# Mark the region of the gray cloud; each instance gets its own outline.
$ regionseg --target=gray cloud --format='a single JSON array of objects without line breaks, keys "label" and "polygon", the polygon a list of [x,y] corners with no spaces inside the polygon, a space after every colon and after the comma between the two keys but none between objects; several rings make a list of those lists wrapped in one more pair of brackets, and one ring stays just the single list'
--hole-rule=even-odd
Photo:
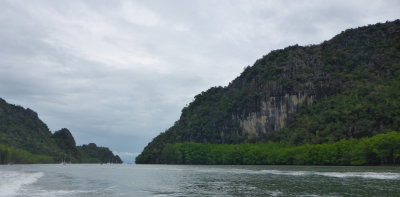
[{"label": "gray cloud", "polygon": [[315,0],[301,1],[267,1],[259,0],[241,1],[203,1],[130,1],[126,0],[114,1],[60,1],[46,0],[38,1],[0,0],[0,96],[10,102],[34,109],[53,131],[65,127],[71,130],[79,144],[93,142],[103,146],[109,146],[113,151],[124,153],[124,157],[139,152],[152,138],[172,125],[179,117],[181,108],[191,101],[195,95],[213,86],[224,85],[239,75],[245,66],[250,65],[258,58],[272,50],[295,44],[316,44],[328,39],[345,29],[399,18],[400,3],[396,1],[319,1]]}]

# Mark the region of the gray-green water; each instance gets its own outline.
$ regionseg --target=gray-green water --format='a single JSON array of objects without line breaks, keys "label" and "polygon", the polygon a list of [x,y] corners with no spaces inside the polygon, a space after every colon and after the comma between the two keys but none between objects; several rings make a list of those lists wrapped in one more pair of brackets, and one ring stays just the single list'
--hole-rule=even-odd
[{"label": "gray-green water", "polygon": [[400,167],[326,167],[304,166],[189,166],[167,165],[80,165],[22,165],[0,166],[0,196],[89,196],[136,196],[140,197],[149,196],[400,196]]}]

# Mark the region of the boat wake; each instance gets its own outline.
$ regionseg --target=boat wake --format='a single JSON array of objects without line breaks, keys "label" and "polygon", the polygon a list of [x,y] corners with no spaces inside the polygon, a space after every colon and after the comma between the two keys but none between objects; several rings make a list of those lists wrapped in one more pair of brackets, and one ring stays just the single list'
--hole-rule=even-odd
[{"label": "boat wake", "polygon": [[232,169],[226,170],[215,169],[211,170],[199,170],[207,173],[223,173],[246,174],[261,174],[259,175],[266,174],[273,175],[296,176],[321,176],[339,178],[358,178],[370,179],[393,180],[400,180],[400,173],[386,172],[329,172],[307,171],[293,171],[271,170],[260,170],[238,169]]},{"label": "boat wake", "polygon": [[252,171],[249,173],[262,174],[271,174],[278,175],[299,176],[309,176],[313,175],[329,177],[342,178],[355,178],[374,179],[378,179],[391,180],[400,179],[400,173],[382,172],[328,172],[306,171],[290,171],[270,170],[263,170],[259,171]]},{"label": "boat wake", "polygon": [[343,178],[356,178],[375,179],[400,179],[400,173],[394,173],[384,172],[380,173],[376,172],[325,172],[305,171],[289,171],[269,170],[262,170],[261,173],[271,174],[282,175],[301,176],[312,175],[324,176],[328,177]]},{"label": "boat wake", "polygon": [[400,173],[391,173],[385,172],[387,173],[368,172],[318,172],[320,173],[315,173],[315,174],[323,176],[333,177],[342,178],[356,178],[375,179],[400,179]]},{"label": "boat wake", "polygon": [[5,197],[16,196],[20,190],[24,185],[30,185],[36,182],[39,178],[43,176],[42,172],[31,173],[12,171],[1,171],[0,176],[0,197]]}]

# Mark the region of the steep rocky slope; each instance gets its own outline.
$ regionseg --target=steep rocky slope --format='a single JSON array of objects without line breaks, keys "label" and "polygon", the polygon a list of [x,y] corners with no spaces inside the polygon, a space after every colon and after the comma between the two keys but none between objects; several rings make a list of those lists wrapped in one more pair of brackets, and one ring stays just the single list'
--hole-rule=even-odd
[{"label": "steep rocky slope", "polygon": [[[58,162],[89,163],[106,163],[113,161],[116,163],[123,163],[117,154],[116,157],[109,149],[104,147],[90,146],[90,149],[86,149],[81,146],[77,147],[73,136],[69,130],[65,128],[57,131],[53,134],[52,133],[44,122],[40,120],[37,113],[30,109],[26,109],[20,106],[7,103],[6,101],[0,98],[0,155],[2,159],[0,164],[13,163],[26,163],[46,161],[46,163]],[[45,156],[45,159],[31,159],[37,157],[37,155]]]},{"label": "steep rocky slope", "polygon": [[169,129],[155,138],[136,159],[136,163],[160,163],[160,154],[166,144],[180,142],[221,143],[231,143],[277,141],[283,141],[297,144],[330,142],[373,135],[382,132],[399,129],[399,122],[400,104],[397,99],[399,95],[400,63],[400,20],[395,21],[346,30],[333,38],[318,45],[304,46],[291,46],[281,50],[273,51],[255,62],[253,66],[245,68],[242,74],[231,82],[227,87],[214,87],[196,96],[193,102],[183,109],[180,119]]},{"label": "steep rocky slope", "polygon": [[52,137],[52,133],[51,132],[45,123],[40,120],[37,113],[30,109],[26,109],[20,106],[9,104],[4,100],[0,98],[0,144],[3,144],[22,149],[28,150],[32,153],[39,154],[50,154],[54,155],[62,151],[60,149],[57,145]]}]

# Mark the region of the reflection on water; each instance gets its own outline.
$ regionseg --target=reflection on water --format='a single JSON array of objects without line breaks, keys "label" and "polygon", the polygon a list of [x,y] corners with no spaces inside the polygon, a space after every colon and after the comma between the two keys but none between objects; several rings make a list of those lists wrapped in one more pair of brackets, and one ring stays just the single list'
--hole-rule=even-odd
[{"label": "reflection on water", "polygon": [[332,167],[310,166],[194,166],[160,165],[90,165],[75,164],[77,165],[24,165],[0,166],[0,196],[85,196],[89,197],[96,196],[221,196],[398,196],[400,192],[400,167]]}]

